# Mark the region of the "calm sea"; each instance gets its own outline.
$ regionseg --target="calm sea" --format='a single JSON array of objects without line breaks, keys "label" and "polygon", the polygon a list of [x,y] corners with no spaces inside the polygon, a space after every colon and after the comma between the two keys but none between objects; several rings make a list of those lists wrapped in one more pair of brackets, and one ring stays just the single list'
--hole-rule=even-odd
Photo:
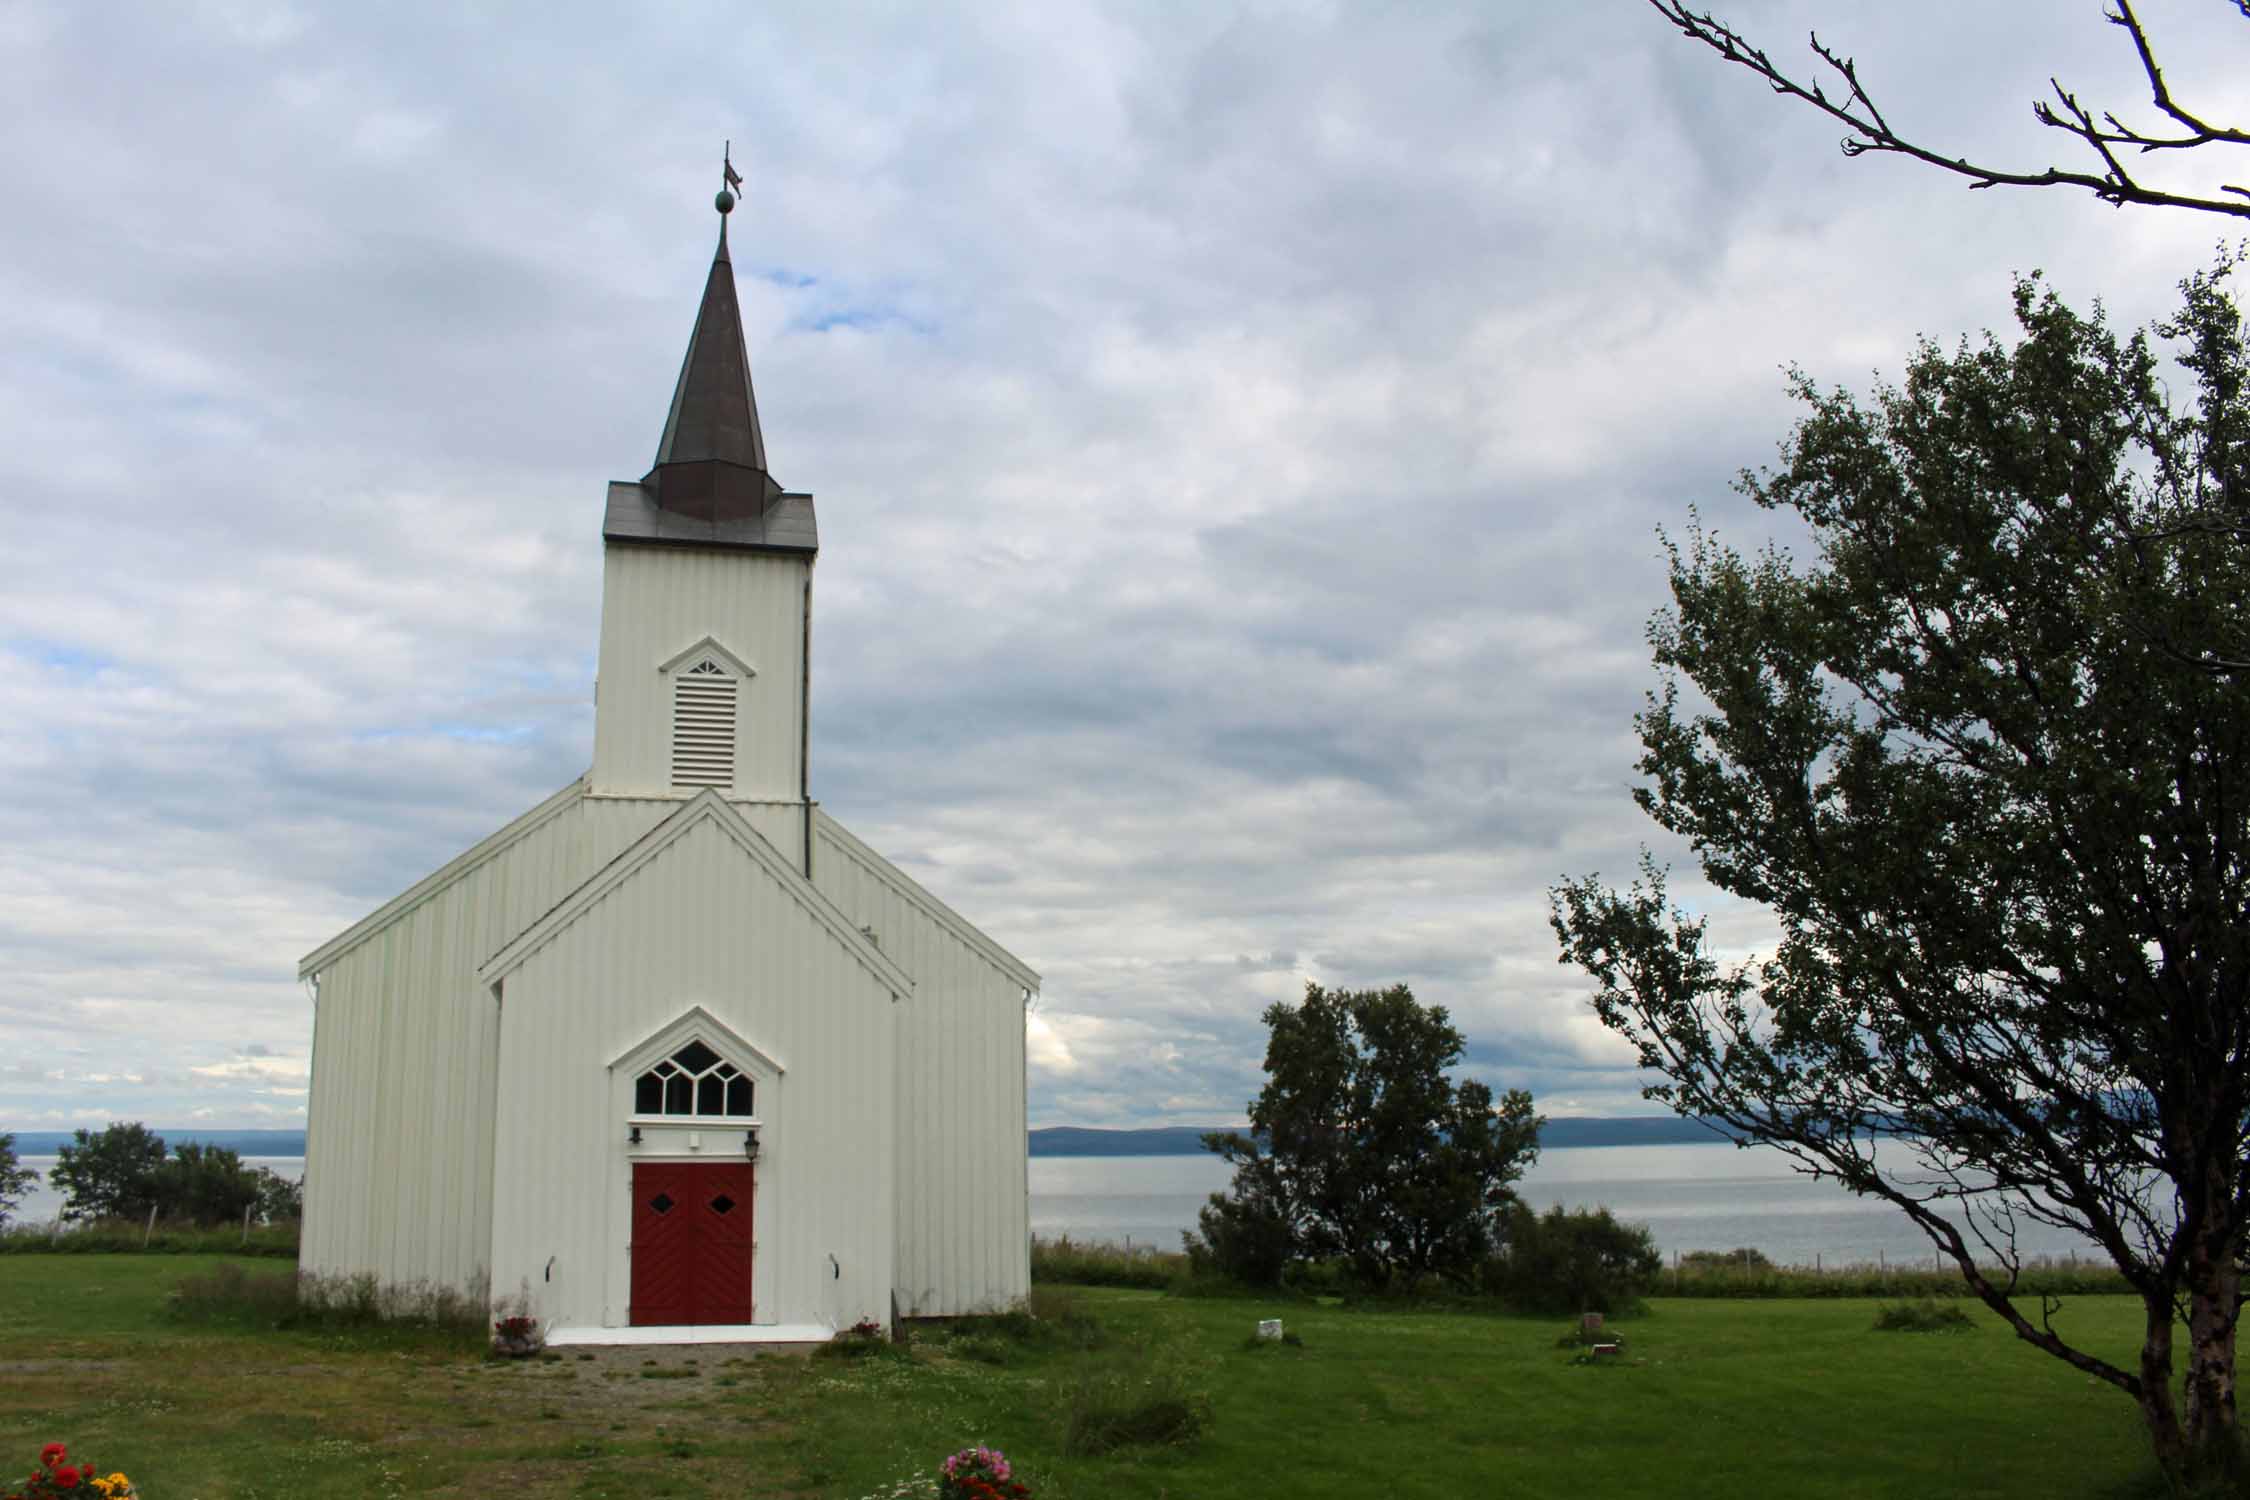
[{"label": "calm sea", "polygon": [[[1648,1225],[1664,1252],[1752,1247],[1783,1264],[1929,1261],[1928,1240],[1887,1203],[1854,1197],[1830,1183],[1809,1181],[1777,1152],[1711,1143],[1548,1149],[1519,1189],[1533,1206],[1606,1207],[1622,1219]],[[1146,1157],[1034,1157],[1029,1162],[1031,1227],[1037,1235],[1176,1249],[1208,1195],[1227,1186],[1225,1163],[1207,1155]],[[2092,1246],[2061,1231],[2026,1225],[2020,1243],[2026,1254],[2087,1257]],[[19,1223],[51,1220],[60,1203],[43,1176],[56,1160],[52,1156],[22,1159],[42,1176],[15,1215]],[[303,1159],[244,1158],[292,1178],[302,1176]]]},{"label": "calm sea", "polygon": [[[1832,1183],[1811,1181],[1778,1152],[1709,1143],[1547,1149],[1518,1189],[1532,1206],[1607,1207],[1620,1219],[1647,1225],[1664,1253],[1755,1247],[1780,1264],[1908,1263],[1932,1260],[1929,1242],[1898,1210],[1879,1200],[1857,1198]],[[1030,1211],[1034,1234],[1176,1249],[1208,1195],[1227,1186],[1228,1169],[1218,1158],[1207,1157],[1039,1158],[1030,1161]],[[2101,1252],[2077,1236],[2039,1226],[2024,1226],[2017,1243],[2024,1254],[2084,1258]]]}]

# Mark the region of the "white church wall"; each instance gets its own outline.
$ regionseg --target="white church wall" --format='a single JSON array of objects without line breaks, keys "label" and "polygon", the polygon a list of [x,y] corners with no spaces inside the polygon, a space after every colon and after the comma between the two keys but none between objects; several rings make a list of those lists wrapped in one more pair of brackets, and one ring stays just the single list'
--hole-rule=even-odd
[{"label": "white church wall", "polygon": [[568,795],[542,805],[344,935],[307,960],[318,979],[307,1145],[305,1223],[300,1265],[311,1272],[372,1275],[388,1285],[420,1281],[460,1288],[482,1282],[489,1260],[493,1103],[491,1086],[499,1024],[488,992],[474,980],[478,965],[678,804],[596,803]]},{"label": "white church wall", "polygon": [[[525,1290],[555,1326],[624,1326],[630,1315],[631,1162],[627,1114],[630,1096],[607,1065],[694,1006],[701,1006],[787,1070],[760,1089],[753,1287],[757,1322],[842,1324],[888,1315],[894,1239],[893,1076],[895,1052],[892,992],[777,880],[709,822],[690,828],[503,978],[491,1257],[495,1292]],[[712,1159],[740,1159],[740,1131],[705,1132]],[[646,1154],[681,1160],[676,1133],[649,1132]]]},{"label": "white church wall", "polygon": [[915,998],[899,1009],[896,1144],[899,1162],[897,1280],[901,1310],[913,1316],[948,1316],[999,1310],[1027,1294],[1029,1285],[1024,991],[1036,987],[1038,977],[823,814],[816,825],[815,884],[859,925],[872,928],[884,953],[916,977]]},{"label": "white church wall", "polygon": [[709,636],[747,663],[755,673],[738,691],[734,797],[774,802],[799,797],[803,787],[801,773],[805,588],[811,564],[803,558],[691,547],[605,544],[604,584],[592,787],[602,795],[643,796],[671,791],[672,681],[660,669],[678,653]]}]

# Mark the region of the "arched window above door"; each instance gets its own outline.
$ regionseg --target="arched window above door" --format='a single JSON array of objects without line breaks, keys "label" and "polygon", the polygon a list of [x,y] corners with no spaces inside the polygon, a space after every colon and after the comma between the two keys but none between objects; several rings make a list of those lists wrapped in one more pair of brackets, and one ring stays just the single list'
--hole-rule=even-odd
[{"label": "arched window above door", "polygon": [[636,1115],[719,1119],[755,1117],[754,1083],[751,1077],[700,1039],[693,1039],[666,1058],[661,1059],[636,1077],[634,1111]]}]

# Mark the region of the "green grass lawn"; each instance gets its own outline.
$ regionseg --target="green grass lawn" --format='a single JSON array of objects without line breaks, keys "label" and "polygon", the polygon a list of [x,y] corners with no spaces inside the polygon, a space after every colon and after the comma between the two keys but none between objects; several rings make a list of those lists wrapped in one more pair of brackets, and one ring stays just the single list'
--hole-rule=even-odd
[{"label": "green grass lawn", "polygon": [[[642,1496],[888,1495],[954,1448],[979,1440],[1007,1450],[1039,1497],[1552,1496],[1780,1497],[2103,1496],[2149,1472],[2132,1404],[2009,1337],[1985,1313],[1972,1334],[1874,1333],[1869,1301],[1658,1301],[1648,1317],[1611,1325],[1629,1340],[1625,1365],[1573,1366],[1557,1320],[1191,1299],[1117,1288],[1076,1292],[1111,1333],[1095,1353],[926,1333],[904,1359],[734,1358],[727,1350],[608,1350],[502,1364],[439,1337],[231,1330],[178,1325],[163,1308],[167,1289],[217,1258],[15,1255],[0,1261],[0,1473],[30,1466],[41,1443],[57,1439],[133,1476],[149,1500],[235,1500],[423,1494]],[[1085,1362],[1131,1360],[1137,1347],[1191,1373],[1213,1397],[1214,1423],[1198,1446],[1078,1459],[1062,1454],[1063,1421]],[[2068,1298],[2057,1325],[2116,1358],[2135,1348],[2137,1311],[2125,1298]],[[1259,1316],[1282,1316],[1304,1347],[1243,1347]]]}]

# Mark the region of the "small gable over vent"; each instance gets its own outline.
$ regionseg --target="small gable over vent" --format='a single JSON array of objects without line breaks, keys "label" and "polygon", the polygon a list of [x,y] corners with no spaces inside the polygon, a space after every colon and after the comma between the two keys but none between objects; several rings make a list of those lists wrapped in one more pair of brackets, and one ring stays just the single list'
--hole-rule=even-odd
[{"label": "small gable over vent", "polygon": [[675,676],[674,683],[671,781],[677,787],[731,788],[735,780],[738,679],[713,660],[705,659]]}]

